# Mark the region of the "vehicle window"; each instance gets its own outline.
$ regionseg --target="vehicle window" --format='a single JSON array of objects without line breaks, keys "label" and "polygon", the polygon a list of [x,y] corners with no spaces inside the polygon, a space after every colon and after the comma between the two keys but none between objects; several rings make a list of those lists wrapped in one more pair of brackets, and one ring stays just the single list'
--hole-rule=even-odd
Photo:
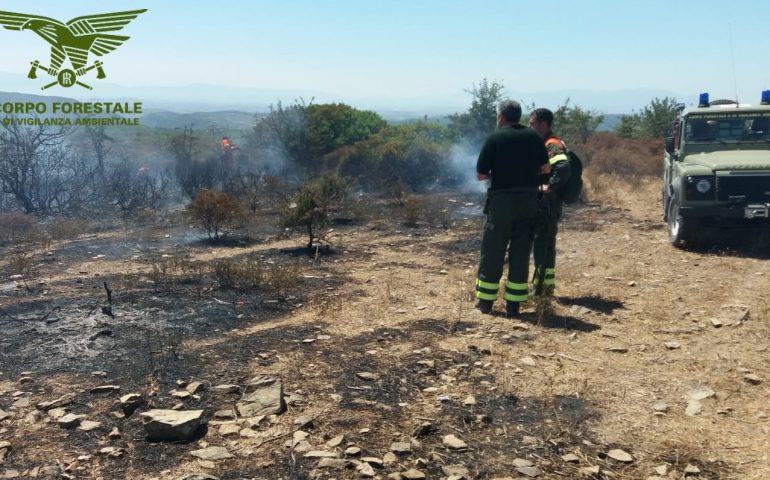
[{"label": "vehicle window", "polygon": [[707,142],[732,141],[770,138],[770,117],[741,115],[740,117],[724,118],[716,118],[712,117],[704,118],[692,117],[687,120],[685,127],[685,140],[692,142]]}]

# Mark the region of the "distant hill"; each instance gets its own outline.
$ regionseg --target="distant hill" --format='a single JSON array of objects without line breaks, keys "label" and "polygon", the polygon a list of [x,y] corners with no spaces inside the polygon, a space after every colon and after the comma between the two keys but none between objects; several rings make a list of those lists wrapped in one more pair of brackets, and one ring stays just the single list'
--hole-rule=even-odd
[{"label": "distant hill", "polygon": [[69,102],[76,101],[70,98],[53,96],[49,96],[29,94],[25,94],[13,92],[4,92],[0,91],[0,103],[25,103],[29,102],[36,103],[43,103],[50,106],[52,103]]},{"label": "distant hill", "polygon": [[201,112],[189,113],[179,113],[167,111],[153,111],[142,116],[141,120],[141,124],[145,126],[159,128],[182,128],[189,126],[195,129],[234,129],[238,130],[250,128],[254,126],[256,121],[257,115],[253,113],[238,111]]}]

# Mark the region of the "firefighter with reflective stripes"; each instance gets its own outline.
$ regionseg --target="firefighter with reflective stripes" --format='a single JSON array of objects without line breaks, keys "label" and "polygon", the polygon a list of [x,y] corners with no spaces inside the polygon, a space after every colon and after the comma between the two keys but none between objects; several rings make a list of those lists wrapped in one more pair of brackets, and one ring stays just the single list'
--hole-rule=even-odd
[{"label": "firefighter with reflective stripes", "polygon": [[549,109],[540,108],[533,111],[530,115],[529,125],[544,139],[551,168],[549,173],[543,176],[540,192],[541,196],[539,203],[539,220],[535,228],[534,251],[535,271],[533,277],[533,282],[536,294],[544,293],[551,296],[555,287],[556,236],[558,229],[558,223],[562,214],[563,202],[559,195],[559,190],[567,184],[570,176],[570,166],[566,145],[563,141],[553,134],[552,128],[554,115]]},{"label": "firefighter with reflective stripes", "polygon": [[506,313],[510,318],[519,314],[519,305],[528,299],[528,277],[529,257],[532,246],[533,231],[537,215],[539,175],[547,172],[549,168],[547,153],[542,140],[534,131],[520,124],[522,106],[516,101],[503,101],[497,108],[497,130],[488,136],[480,152],[477,164],[477,178],[482,181],[490,180],[485,209],[486,219],[482,240],[479,269],[476,281],[477,308],[483,313],[490,313],[498,294],[506,250],[509,256],[508,277],[505,287]]}]

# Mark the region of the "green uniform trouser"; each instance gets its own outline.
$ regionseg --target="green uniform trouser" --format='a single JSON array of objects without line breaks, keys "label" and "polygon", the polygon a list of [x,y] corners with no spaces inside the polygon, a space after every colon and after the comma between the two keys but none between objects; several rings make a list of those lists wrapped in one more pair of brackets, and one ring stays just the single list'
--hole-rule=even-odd
[{"label": "green uniform trouser", "polygon": [[533,190],[511,189],[490,191],[488,194],[486,211],[487,215],[483,234],[479,268],[476,283],[476,298],[483,300],[496,301],[506,250],[508,250],[509,268],[504,297],[506,301],[521,302],[527,301],[529,256],[531,252],[534,223],[537,217],[537,193]]},{"label": "green uniform trouser", "polygon": [[[552,193],[539,200],[539,206],[538,219],[536,223],[533,252],[535,265],[535,269],[533,277],[533,284],[537,287],[538,282],[543,278],[543,286],[552,289],[555,285],[556,238],[558,230],[558,225],[562,212],[562,201]],[[544,268],[544,275],[541,276]]]}]

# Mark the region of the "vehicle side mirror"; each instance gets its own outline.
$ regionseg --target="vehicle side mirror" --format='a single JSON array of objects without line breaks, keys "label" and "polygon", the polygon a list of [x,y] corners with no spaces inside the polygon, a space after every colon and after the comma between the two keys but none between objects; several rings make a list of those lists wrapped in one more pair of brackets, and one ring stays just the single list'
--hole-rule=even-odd
[{"label": "vehicle side mirror", "polygon": [[665,150],[670,154],[674,154],[675,149],[674,146],[674,137],[666,137],[665,140]]}]

